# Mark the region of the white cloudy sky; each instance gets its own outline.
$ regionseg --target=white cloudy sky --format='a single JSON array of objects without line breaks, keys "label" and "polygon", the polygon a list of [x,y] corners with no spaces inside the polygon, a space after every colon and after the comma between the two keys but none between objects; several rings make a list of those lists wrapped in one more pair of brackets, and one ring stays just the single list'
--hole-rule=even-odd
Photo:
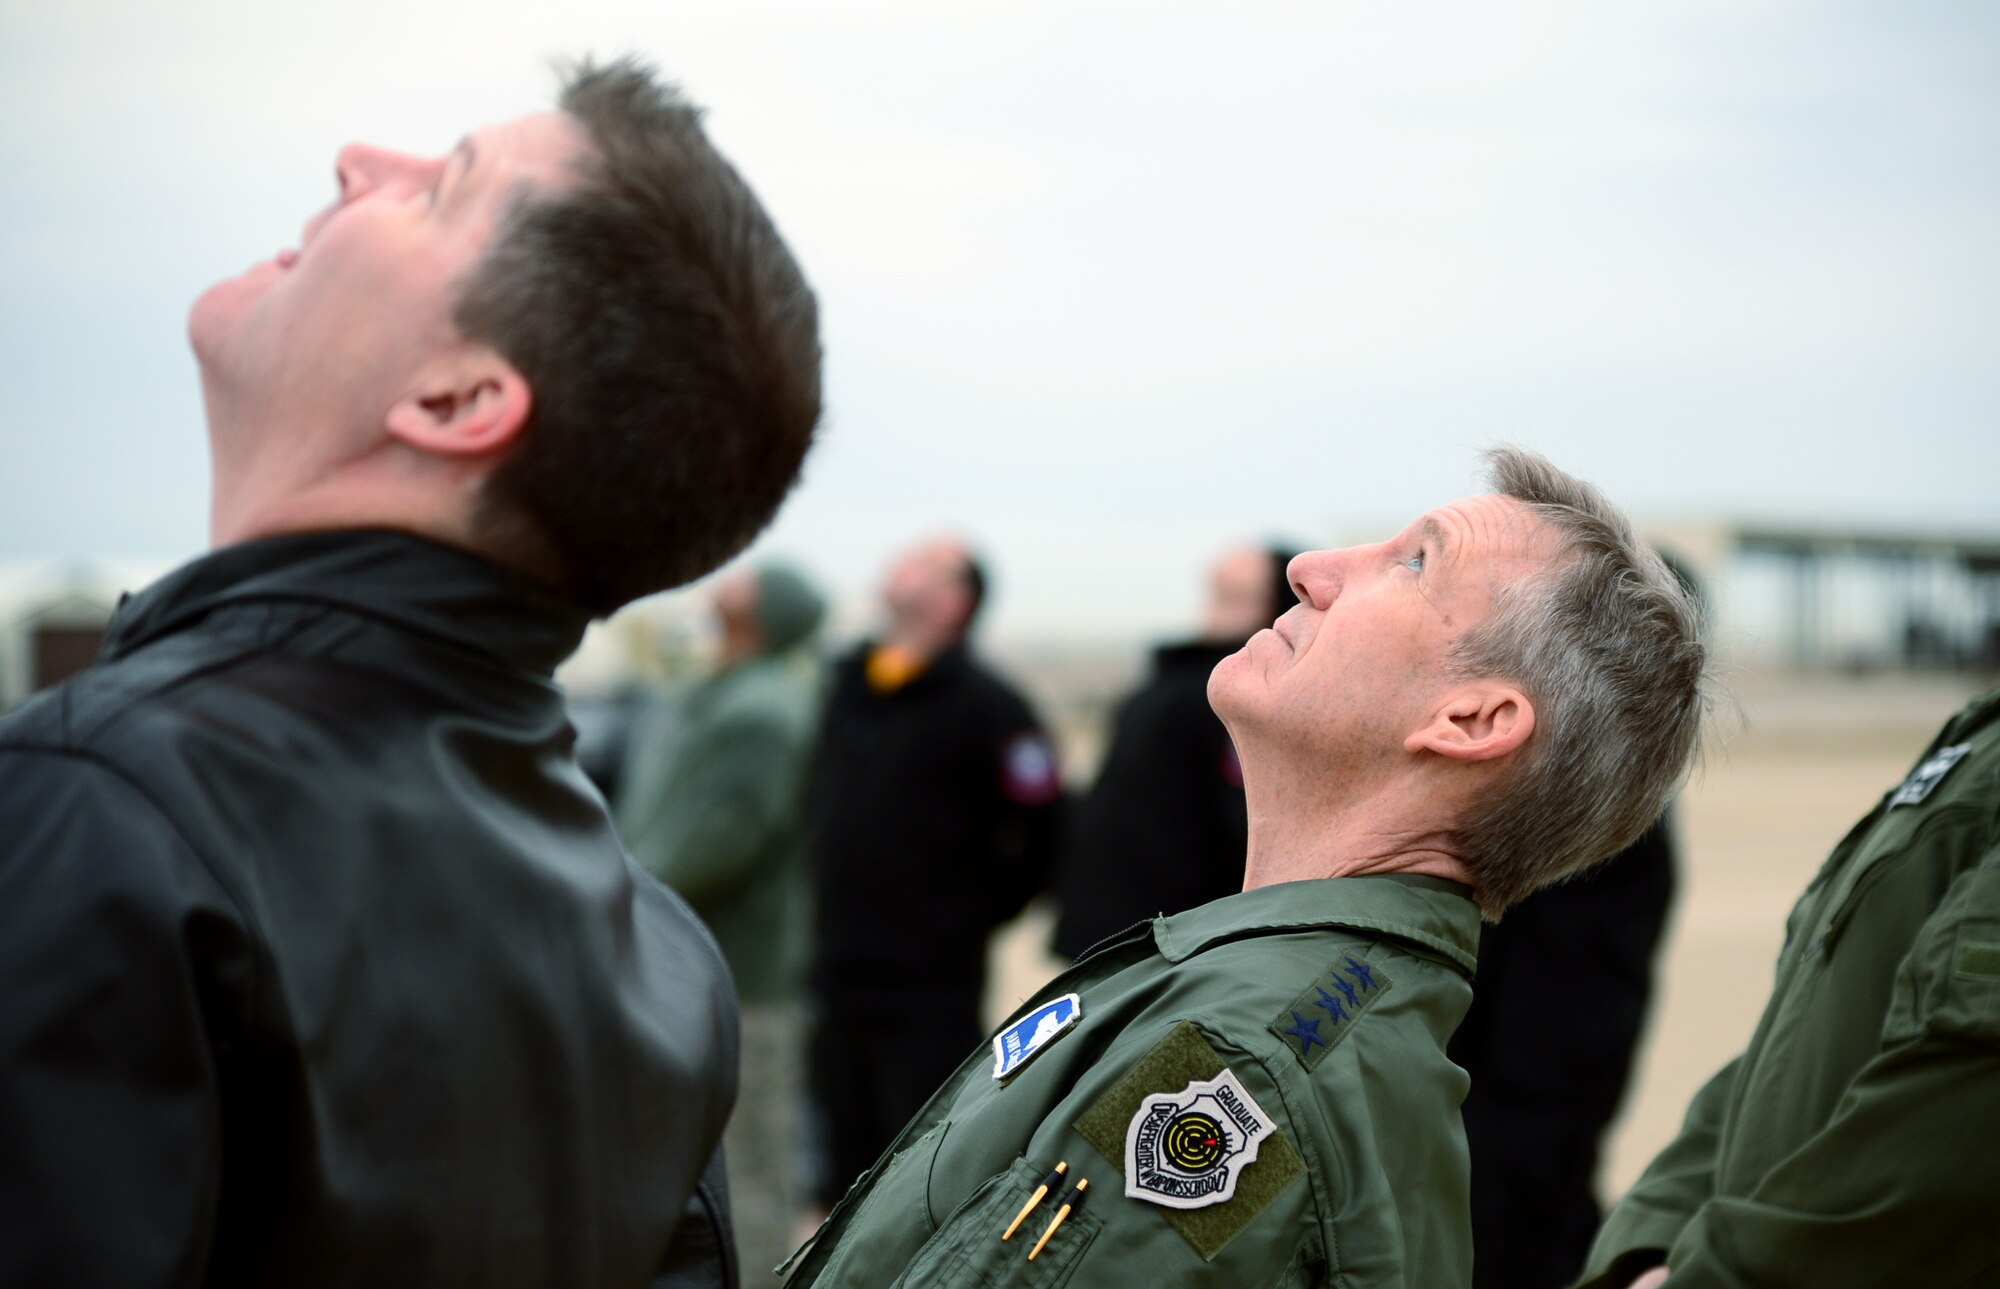
[{"label": "white cloudy sky", "polygon": [[822,295],[829,415],[803,486],[761,548],[799,554],[842,590],[865,587],[898,541],[946,523],[982,538],[1000,569],[1003,632],[1164,630],[1192,611],[1205,555],[1236,537],[1364,532],[1471,489],[1473,450],[1501,438],[1542,449],[1650,516],[1755,515],[1991,525],[2000,466],[2000,12],[1978,5],[1672,0],[1458,4],[1066,2],[803,4],[497,0],[280,6],[261,0],[13,0],[0,9],[0,557],[194,554],[204,535],[207,469],[183,313],[200,288],[287,244],[330,193],[333,151],[350,138],[442,151],[468,126],[546,104],[552,54],[639,50],[710,105],[712,131],[764,195]]}]

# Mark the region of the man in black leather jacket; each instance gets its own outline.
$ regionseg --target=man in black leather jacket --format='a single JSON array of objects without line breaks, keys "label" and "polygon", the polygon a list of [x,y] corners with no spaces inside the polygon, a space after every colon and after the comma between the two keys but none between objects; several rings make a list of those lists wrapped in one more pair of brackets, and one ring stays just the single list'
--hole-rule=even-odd
[{"label": "man in black leather jacket", "polygon": [[190,316],[214,455],[213,551],[120,607],[98,665],[0,722],[0,1285],[635,1286],[734,1284],[717,1143],[734,1094],[735,1004],[719,954],[682,902],[633,867],[571,754],[573,735],[551,675],[596,612],[706,572],[749,541],[793,482],[818,416],[818,349],[812,295],[753,197],[702,136],[693,109],[623,62],[574,71],[558,111],[482,129],[441,159],[344,148],[338,201],[308,225],[302,245],[206,292]]}]

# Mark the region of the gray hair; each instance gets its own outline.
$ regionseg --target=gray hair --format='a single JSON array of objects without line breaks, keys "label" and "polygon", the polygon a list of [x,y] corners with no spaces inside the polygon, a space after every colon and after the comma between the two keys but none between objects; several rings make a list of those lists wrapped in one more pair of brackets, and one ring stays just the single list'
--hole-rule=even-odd
[{"label": "gray hair", "polygon": [[1535,729],[1508,775],[1452,829],[1452,840],[1475,880],[1482,909],[1492,918],[1531,893],[1613,855],[1639,837],[1662,813],[1693,760],[1710,700],[1703,616],[1697,599],[1599,491],[1531,452],[1503,445],[1484,454],[1493,490],[1526,506],[1557,545],[1551,569],[1541,576],[1499,589],[1491,617],[1455,640],[1448,666],[1455,677],[1505,677],[1521,687],[1535,710]]}]

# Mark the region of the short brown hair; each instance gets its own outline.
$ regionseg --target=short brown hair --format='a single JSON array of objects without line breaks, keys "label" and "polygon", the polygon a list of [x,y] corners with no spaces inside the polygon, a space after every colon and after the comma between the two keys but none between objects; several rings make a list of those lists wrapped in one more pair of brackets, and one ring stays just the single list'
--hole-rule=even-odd
[{"label": "short brown hair", "polygon": [[1503,446],[1485,454],[1494,490],[1523,504],[1554,538],[1554,565],[1541,576],[1501,589],[1491,617],[1455,640],[1450,663],[1454,676],[1507,678],[1523,688],[1536,713],[1535,731],[1506,780],[1452,830],[1456,849],[1472,873],[1484,911],[1494,917],[1533,891],[1609,857],[1634,841],[1658,818],[1692,762],[1709,700],[1708,660],[1699,602],[1599,491],[1530,452]]},{"label": "short brown hair", "polygon": [[820,358],[815,297],[751,190],[705,138],[698,111],[634,60],[578,65],[565,79],[559,106],[586,130],[593,145],[577,186],[519,198],[458,299],[454,318],[462,335],[491,345],[524,375],[534,398],[520,443],[488,478],[478,520],[492,541],[529,563],[552,565],[566,593],[597,612],[698,577],[740,551],[769,520],[796,479],[820,413]]}]

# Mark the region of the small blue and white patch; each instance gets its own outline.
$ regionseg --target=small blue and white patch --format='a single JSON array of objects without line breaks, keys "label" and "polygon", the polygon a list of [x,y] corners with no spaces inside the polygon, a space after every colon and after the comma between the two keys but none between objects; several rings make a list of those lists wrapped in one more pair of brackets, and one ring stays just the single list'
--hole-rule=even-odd
[{"label": "small blue and white patch", "polygon": [[1017,1071],[1028,1061],[1075,1025],[1081,1018],[1080,996],[1072,992],[1038,1007],[998,1034],[993,1040],[994,1062],[993,1077],[997,1080],[1005,1079]]},{"label": "small blue and white patch", "polygon": [[1970,742],[1944,748],[1917,767],[1895,792],[1889,803],[1891,810],[1897,806],[1920,804],[1970,751],[1972,746]]}]

